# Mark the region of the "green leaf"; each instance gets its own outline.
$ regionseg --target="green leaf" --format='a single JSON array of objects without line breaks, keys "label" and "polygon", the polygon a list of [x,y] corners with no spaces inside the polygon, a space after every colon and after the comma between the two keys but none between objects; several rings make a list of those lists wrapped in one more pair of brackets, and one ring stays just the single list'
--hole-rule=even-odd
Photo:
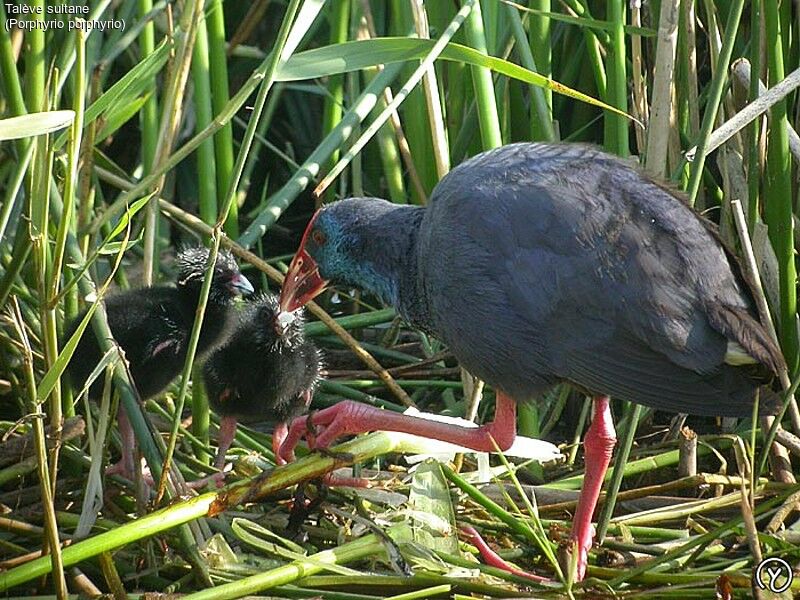
[{"label": "green leaf", "polygon": [[128,72],[87,108],[85,115],[85,125],[87,125],[107,110],[121,103],[130,102],[150,88],[153,78],[161,69],[168,59],[170,46],[165,40],[149,55]]},{"label": "green leaf", "polygon": [[141,241],[143,233],[142,229],[138,238],[124,242],[110,242],[103,245],[98,252],[101,255],[114,255],[121,251],[127,251],[133,247]]},{"label": "green leaf", "polygon": [[44,112],[32,113],[0,120],[0,141],[26,138],[51,133],[69,126],[75,118],[75,112],[71,110],[60,110]]},{"label": "green leaf", "polygon": [[167,9],[170,4],[168,0],[161,0],[152,4],[152,9],[146,14],[137,19],[132,24],[127,24],[120,36],[110,36],[104,44],[102,51],[101,61],[106,64],[112,64],[120,54],[130,51],[136,44],[136,39],[140,36],[143,29],[152,22],[156,22],[160,19],[164,18],[163,14]]},{"label": "green leaf", "polygon": [[[87,108],[84,117],[84,128],[107,111],[116,110],[121,106],[129,105],[152,87],[152,80],[165,64],[169,56],[170,44],[165,40],[148,56],[129,71]],[[56,142],[55,149],[60,148],[66,141],[66,135],[60,135]]]},{"label": "green leaf", "polygon": [[[79,391],[79,395],[85,394],[98,378],[102,375],[108,366],[115,365],[122,360],[116,346],[112,346],[103,356],[89,375],[86,380],[83,389]],[[92,311],[86,315],[91,319]],[[70,350],[70,355],[71,357],[72,350]]]},{"label": "green leaf", "polygon": [[251,521],[241,518],[236,518],[232,521],[231,528],[237,538],[256,549],[268,555],[275,555],[289,561],[305,560],[315,564],[320,564],[325,570],[347,576],[355,574],[352,569],[338,565],[317,563],[313,556],[308,556],[307,552],[301,547],[271,531]]},{"label": "green leaf", "polygon": [[[37,388],[37,404],[45,401],[52,391],[57,381],[62,375],[95,311],[99,302],[97,299],[91,306],[79,324],[76,330],[67,342],[53,364],[45,375]],[[115,352],[109,351],[102,359],[87,380],[85,387],[88,387],[112,359],[119,355]]]},{"label": "green leaf", "polygon": [[103,140],[113,134],[138,113],[141,108],[152,94],[147,92],[146,94],[137,98],[130,102],[122,103],[107,112],[103,126],[98,134],[96,139]]},{"label": "green leaf", "polygon": [[111,232],[106,238],[104,245],[122,232],[127,226],[131,218],[137,214],[147,203],[153,195],[154,192],[135,201],[123,214],[120,219],[120,220]]},{"label": "green leaf", "polygon": [[[76,271],[74,275],[61,291],[60,296],[68,292],[78,281],[101,254],[111,254],[103,250],[114,246],[118,252],[123,248],[128,249],[128,243],[127,234],[122,243],[113,243],[112,240],[124,230],[126,229],[131,219],[145,206],[152,195],[152,194],[135,201],[121,217],[114,229],[107,235],[100,247],[87,257],[84,264],[70,264],[70,267]],[[139,238],[129,244],[135,243],[141,239],[142,231]]]},{"label": "green leaf", "polygon": [[[432,49],[436,41],[402,37],[385,37],[331,45],[295,54],[279,68],[276,81],[289,81],[327,77],[331,75],[373,67],[377,65],[423,59]],[[506,60],[483,54],[471,48],[451,42],[440,55],[442,59],[484,67],[512,78],[550,90],[557,93],[633,119],[631,116],[601,101]]]},{"label": "green leaf", "polygon": [[130,181],[131,178],[128,172],[126,171],[99,148],[96,145],[93,149],[93,159],[96,167],[104,169],[124,181]]},{"label": "green leaf", "polygon": [[[508,0],[502,0],[506,3],[519,10],[527,12],[556,21],[606,32],[612,31],[615,25],[609,21],[599,20],[583,16],[579,17],[558,13],[529,8]],[[658,34],[654,29],[625,25],[624,28],[625,32],[630,35],[637,35],[643,37],[654,37]]]},{"label": "green leaf", "polygon": [[446,479],[443,474],[439,463],[435,461],[426,461],[417,468],[412,479],[409,502],[413,540],[428,548],[451,554],[458,554],[458,542],[456,534],[456,524],[454,510]]},{"label": "green leaf", "polygon": [[253,548],[269,555],[276,555],[290,561],[308,555],[303,547],[254,522],[247,519],[237,517],[232,520],[231,528],[236,537]]}]

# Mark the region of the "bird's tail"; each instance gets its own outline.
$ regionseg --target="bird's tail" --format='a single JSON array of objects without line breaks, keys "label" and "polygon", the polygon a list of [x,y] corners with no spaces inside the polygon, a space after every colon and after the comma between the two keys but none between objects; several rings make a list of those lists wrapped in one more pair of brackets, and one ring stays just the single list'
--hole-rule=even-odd
[{"label": "bird's tail", "polygon": [[742,308],[723,305],[708,306],[708,315],[712,325],[730,340],[734,340],[744,352],[775,376],[786,370],[786,363],[779,347],[766,330],[755,318]]},{"label": "bird's tail", "polygon": [[759,396],[759,416],[770,416],[778,414],[781,410],[783,405],[783,397],[781,393],[777,392],[767,385],[765,385],[758,388]]},{"label": "bird's tail", "polygon": [[775,379],[768,381],[755,377],[750,373],[752,369],[747,367],[735,367],[726,365],[720,378],[720,383],[727,392],[722,396],[727,398],[729,413],[745,416],[752,414],[753,406],[758,402],[758,416],[776,415],[781,409],[783,400],[780,392],[774,389]]}]

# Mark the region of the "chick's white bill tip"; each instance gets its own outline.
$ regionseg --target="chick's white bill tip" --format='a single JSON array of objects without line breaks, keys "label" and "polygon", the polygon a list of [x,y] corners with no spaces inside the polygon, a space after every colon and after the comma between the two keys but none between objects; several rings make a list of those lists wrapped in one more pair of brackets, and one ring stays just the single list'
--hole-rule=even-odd
[{"label": "chick's white bill tip", "polygon": [[277,322],[281,329],[284,330],[295,320],[295,312],[280,311],[277,317]]}]

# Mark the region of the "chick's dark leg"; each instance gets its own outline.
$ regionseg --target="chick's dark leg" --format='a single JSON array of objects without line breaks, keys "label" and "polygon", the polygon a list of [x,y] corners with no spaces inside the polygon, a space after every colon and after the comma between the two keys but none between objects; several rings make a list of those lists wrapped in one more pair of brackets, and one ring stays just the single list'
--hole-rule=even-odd
[{"label": "chick's dark leg", "polygon": [[585,455],[585,473],[583,485],[574,516],[570,538],[577,552],[577,567],[576,580],[581,581],[585,577],[588,553],[593,541],[594,533],[592,518],[616,441],[616,436],[607,396],[596,396],[594,400],[592,423],[586,433],[584,441]]},{"label": "chick's dark leg", "polygon": [[294,448],[306,434],[309,420],[316,431],[314,448],[326,448],[339,437],[372,431],[396,431],[448,442],[483,452],[495,452],[495,444],[503,451],[512,445],[516,435],[516,402],[510,397],[498,391],[494,421],[477,428],[468,428],[428,420],[378,409],[357,402],[345,401],[307,417],[298,417],[289,427],[289,433],[281,448],[280,454],[283,459],[289,461],[294,460]]}]

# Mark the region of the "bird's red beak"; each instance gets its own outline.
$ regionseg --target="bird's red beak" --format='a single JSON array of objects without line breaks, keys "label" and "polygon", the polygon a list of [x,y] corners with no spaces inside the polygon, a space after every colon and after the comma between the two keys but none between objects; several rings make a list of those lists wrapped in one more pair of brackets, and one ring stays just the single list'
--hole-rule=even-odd
[{"label": "bird's red beak", "polygon": [[316,219],[316,214],[309,223],[305,232],[299,249],[293,258],[282,286],[279,302],[280,311],[292,312],[303,306],[323,291],[327,286],[329,282],[320,275],[318,265],[305,248],[307,239]]}]

